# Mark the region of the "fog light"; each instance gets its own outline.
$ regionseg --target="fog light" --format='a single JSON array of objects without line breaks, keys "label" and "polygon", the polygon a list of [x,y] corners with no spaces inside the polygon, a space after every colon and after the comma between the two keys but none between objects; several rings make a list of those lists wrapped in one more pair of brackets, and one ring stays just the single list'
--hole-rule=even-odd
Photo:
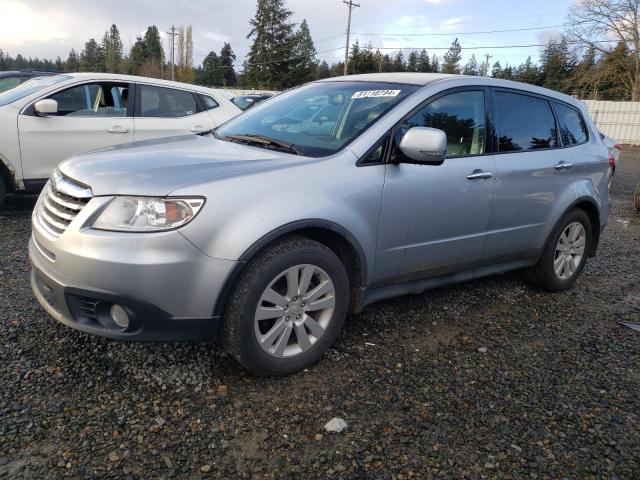
[{"label": "fog light", "polygon": [[111,306],[109,313],[111,318],[116,325],[124,330],[128,328],[130,323],[129,316],[124,308],[117,304]]}]

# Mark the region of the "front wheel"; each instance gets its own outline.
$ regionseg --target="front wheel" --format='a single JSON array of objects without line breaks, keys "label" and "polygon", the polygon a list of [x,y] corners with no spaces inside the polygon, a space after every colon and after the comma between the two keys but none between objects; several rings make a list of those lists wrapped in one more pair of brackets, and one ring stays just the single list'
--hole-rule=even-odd
[{"label": "front wheel", "polygon": [[222,331],[222,340],[226,348],[241,364],[254,373],[261,375],[284,375],[296,372],[316,362],[333,343],[340,331],[346,315],[349,303],[349,282],[345,268],[335,253],[322,244],[303,237],[296,236],[285,239],[269,247],[248,265],[236,284],[223,320]]},{"label": "front wheel", "polygon": [[537,265],[528,270],[529,280],[536,286],[542,289],[554,292],[567,290],[573,287],[585,264],[593,240],[592,225],[588,215],[583,210],[575,209],[565,215],[555,227],[549,236],[541,256]]}]

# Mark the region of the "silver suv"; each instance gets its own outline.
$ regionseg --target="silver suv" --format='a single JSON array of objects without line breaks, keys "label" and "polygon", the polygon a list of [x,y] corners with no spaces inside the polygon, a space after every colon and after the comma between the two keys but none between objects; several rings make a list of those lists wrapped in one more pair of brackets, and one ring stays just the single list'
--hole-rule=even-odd
[{"label": "silver suv", "polygon": [[288,91],[248,111],[206,135],[191,135],[108,148],[63,161],[42,193],[33,214],[33,234],[29,245],[34,295],[54,318],[76,329],[116,339],[166,341],[220,338],[223,345],[242,365],[259,374],[278,375],[295,372],[317,361],[336,339],[347,314],[378,300],[524,267],[532,283],[546,290],[559,291],[572,287],[589,257],[594,255],[610,209],[609,184],[615,166],[583,104],[568,96],[533,86],[487,78],[426,74],[374,74],[322,80]]}]

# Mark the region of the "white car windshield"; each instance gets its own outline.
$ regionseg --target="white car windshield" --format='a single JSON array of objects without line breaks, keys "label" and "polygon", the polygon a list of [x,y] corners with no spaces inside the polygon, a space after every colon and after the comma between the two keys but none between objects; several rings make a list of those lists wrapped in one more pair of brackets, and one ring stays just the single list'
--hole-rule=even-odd
[{"label": "white car windshield", "polygon": [[53,85],[61,83],[72,78],[71,76],[65,75],[56,75],[54,76],[34,78],[12,89],[0,94],[0,106],[8,105],[31,94]]},{"label": "white car windshield", "polygon": [[417,90],[418,86],[405,84],[355,81],[328,81],[309,84],[282,94],[264,103],[259,104],[215,130],[216,137],[223,140],[249,144],[267,148],[280,149],[306,156],[317,157],[332,155],[343,148],[399,103]]}]

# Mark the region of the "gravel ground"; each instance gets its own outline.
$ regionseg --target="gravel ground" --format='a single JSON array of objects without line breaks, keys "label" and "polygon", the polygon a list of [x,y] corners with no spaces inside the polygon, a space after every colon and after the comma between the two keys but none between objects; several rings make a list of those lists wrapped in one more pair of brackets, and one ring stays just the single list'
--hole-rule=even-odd
[{"label": "gravel ground", "polygon": [[[348,321],[339,341],[320,364],[304,373],[281,379],[256,379],[240,370],[233,361],[207,345],[125,344],[89,336],[61,326],[47,316],[32,297],[28,280],[27,242],[32,199],[13,199],[0,218],[0,478],[349,478],[403,479],[418,478],[640,478],[640,333],[618,326],[617,320],[640,321],[640,216],[631,206],[632,187],[640,178],[640,154],[624,154],[614,184],[615,207],[597,257],[590,261],[575,290],[559,295],[532,290],[514,273],[380,303]],[[333,417],[345,418],[349,427],[341,433],[323,433],[323,425]]]}]

